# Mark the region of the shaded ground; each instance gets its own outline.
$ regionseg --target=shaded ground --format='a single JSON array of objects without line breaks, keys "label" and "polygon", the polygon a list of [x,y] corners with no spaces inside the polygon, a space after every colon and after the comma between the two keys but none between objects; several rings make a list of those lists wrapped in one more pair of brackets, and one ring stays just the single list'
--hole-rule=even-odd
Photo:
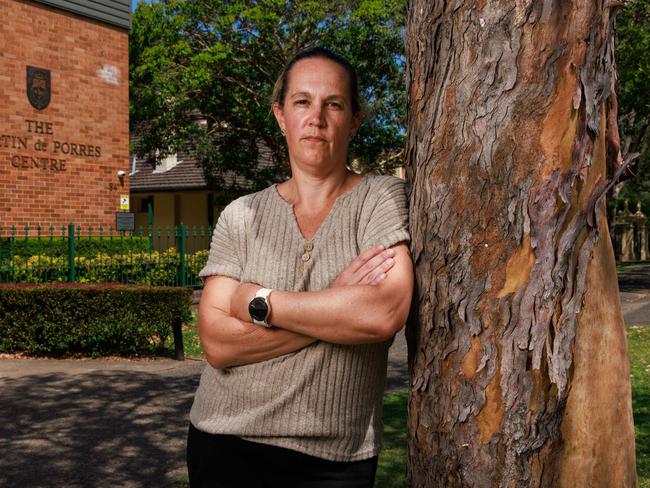
[{"label": "shaded ground", "polygon": [[[186,478],[184,452],[189,410],[204,363],[198,360],[179,362],[171,360],[147,361],[66,360],[0,359],[0,452],[0,487],[169,487]],[[391,390],[406,386],[405,340],[401,335],[391,349],[388,385]]]},{"label": "shaded ground", "polygon": [[623,272],[619,274],[618,280],[619,282],[619,288],[622,293],[646,293],[650,292],[650,264],[640,264],[638,265],[632,265]]},{"label": "shaded ground", "polygon": [[151,487],[170,486],[172,480],[184,476],[183,462],[187,417],[202,365],[200,361],[186,361],[183,367],[154,373],[124,370],[93,371],[76,374],[61,372],[0,379],[2,398],[0,405],[0,487]]},{"label": "shaded ground", "polygon": [[[188,415],[203,363],[196,360],[181,362],[166,359],[153,361],[101,360],[30,360],[0,359],[0,487],[171,487],[185,477],[184,452]],[[620,278],[621,299],[627,324],[650,323],[650,265],[626,271]],[[402,332],[391,347],[387,386],[389,392],[407,385],[406,346]]]},{"label": "shaded ground", "polygon": [[625,319],[626,325],[645,325],[650,324],[650,264],[637,265],[632,266],[619,275],[619,286],[621,294],[621,303]]}]

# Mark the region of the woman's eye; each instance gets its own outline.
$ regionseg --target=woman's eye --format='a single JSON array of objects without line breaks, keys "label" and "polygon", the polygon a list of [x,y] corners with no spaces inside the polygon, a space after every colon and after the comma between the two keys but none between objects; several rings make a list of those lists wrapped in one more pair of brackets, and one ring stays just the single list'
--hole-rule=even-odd
[{"label": "woman's eye", "polygon": [[329,103],[330,107],[331,107],[338,110],[338,109],[342,109],[342,105],[340,103],[336,102],[331,102]]},{"label": "woman's eye", "polygon": [[307,105],[309,103],[308,100],[304,99],[299,99],[298,101],[297,99],[295,103],[298,105]]}]

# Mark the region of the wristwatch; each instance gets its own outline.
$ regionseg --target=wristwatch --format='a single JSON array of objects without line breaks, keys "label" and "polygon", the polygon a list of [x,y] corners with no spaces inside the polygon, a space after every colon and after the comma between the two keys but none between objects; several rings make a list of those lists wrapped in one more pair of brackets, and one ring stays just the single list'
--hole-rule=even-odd
[{"label": "wristwatch", "polygon": [[271,312],[269,297],[273,289],[261,288],[257,292],[254,298],[250,301],[248,309],[254,324],[268,327],[272,326],[267,320]]}]

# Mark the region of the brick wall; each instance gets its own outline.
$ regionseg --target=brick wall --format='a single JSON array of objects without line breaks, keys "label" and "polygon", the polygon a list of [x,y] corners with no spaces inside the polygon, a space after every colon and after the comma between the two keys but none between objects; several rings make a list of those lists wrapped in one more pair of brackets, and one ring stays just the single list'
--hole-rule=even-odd
[{"label": "brick wall", "polygon": [[[0,149],[0,222],[4,235],[8,226],[17,225],[53,224],[58,226],[71,222],[83,225],[106,226],[114,225],[116,212],[120,207],[119,196],[128,194],[128,31],[26,0],[0,0],[0,10],[3,19],[0,23]],[[51,79],[51,100],[44,110],[36,110],[27,98],[26,75],[28,65],[49,70]],[[121,181],[117,173],[123,169],[127,174]]]}]

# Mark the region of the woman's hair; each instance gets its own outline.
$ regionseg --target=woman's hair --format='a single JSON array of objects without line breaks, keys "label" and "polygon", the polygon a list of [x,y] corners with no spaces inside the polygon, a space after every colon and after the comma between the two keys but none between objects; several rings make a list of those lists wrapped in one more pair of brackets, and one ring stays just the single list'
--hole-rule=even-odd
[{"label": "woman's hair", "polygon": [[288,63],[278,78],[273,89],[272,102],[277,103],[281,107],[283,107],[291,70],[298,61],[309,58],[321,58],[330,60],[336,63],[342,67],[348,75],[350,90],[351,108],[353,114],[357,114],[361,109],[361,105],[356,71],[349,61],[342,56],[322,47],[312,47],[298,52]]}]

